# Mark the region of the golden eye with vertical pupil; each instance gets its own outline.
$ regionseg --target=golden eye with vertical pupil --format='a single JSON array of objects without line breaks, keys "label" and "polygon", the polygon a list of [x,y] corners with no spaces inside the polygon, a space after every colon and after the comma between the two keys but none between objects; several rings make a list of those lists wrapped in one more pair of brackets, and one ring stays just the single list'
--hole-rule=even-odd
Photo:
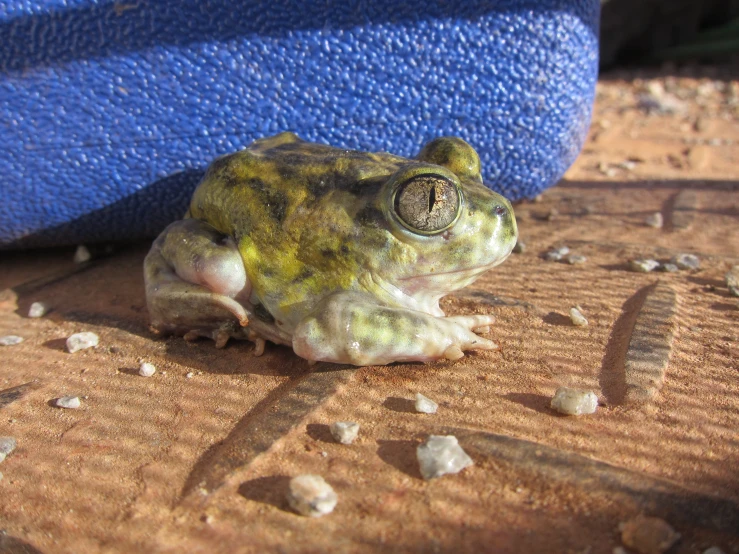
[{"label": "golden eye with vertical pupil", "polygon": [[425,174],[412,177],[400,185],[396,190],[392,204],[395,212],[401,222],[412,231],[422,234],[432,234],[440,232],[450,227],[456,220],[459,215],[461,206],[459,190],[454,182],[442,176],[433,174]]}]

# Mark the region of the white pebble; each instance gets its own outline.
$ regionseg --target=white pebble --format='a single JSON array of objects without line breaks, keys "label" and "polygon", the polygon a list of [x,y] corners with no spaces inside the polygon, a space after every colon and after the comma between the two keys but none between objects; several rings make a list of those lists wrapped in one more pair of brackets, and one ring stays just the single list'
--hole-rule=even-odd
[{"label": "white pebble", "polygon": [[635,260],[631,260],[629,263],[629,267],[632,271],[639,272],[644,272],[644,273],[652,271],[660,266],[660,262],[652,259],[639,259]]},{"label": "white pebble", "polygon": [[598,397],[592,392],[564,387],[560,387],[556,392],[550,404],[551,408],[561,413],[568,415],[578,415],[591,414],[596,411],[598,404]]},{"label": "white pebble", "polygon": [[438,408],[438,404],[424,395],[417,393],[416,396],[415,408],[417,412],[422,413],[432,414],[436,413]]},{"label": "white pebble", "polygon": [[82,332],[71,335],[66,342],[66,346],[69,353],[73,353],[82,350],[97,346],[99,342],[99,336],[92,332]]},{"label": "white pebble", "polygon": [[565,246],[560,246],[562,247],[555,248],[545,253],[545,259],[549,261],[559,261],[570,252],[569,247]]},{"label": "white pebble", "polygon": [[13,346],[19,344],[24,341],[23,337],[18,336],[14,335],[8,335],[6,336],[0,337],[0,346]]},{"label": "white pebble", "polygon": [[357,438],[360,427],[356,422],[335,422],[330,427],[331,434],[336,441],[342,444],[350,444]]},{"label": "white pebble", "polygon": [[28,317],[31,318],[39,318],[45,316],[48,310],[48,308],[44,303],[40,302],[33,302],[29,308]]},{"label": "white pebble", "polygon": [[703,551],[703,554],[724,554],[724,552],[721,548],[714,546],[712,546]]},{"label": "white pebble", "polygon": [[194,377],[194,373],[193,372],[189,372],[184,376],[188,379],[192,379]]},{"label": "white pebble", "polygon": [[337,503],[337,496],[334,490],[321,476],[309,474],[293,477],[290,482],[287,497],[288,502],[291,508],[301,515],[312,517],[320,517],[333,511]]},{"label": "white pebble", "polygon": [[156,371],[156,367],[152,364],[148,362],[141,362],[139,369],[139,375],[145,377],[149,377],[153,376]]},{"label": "white pebble", "polygon": [[655,228],[662,228],[664,223],[662,214],[660,212],[656,212],[646,217],[645,222],[646,225]]},{"label": "white pebble", "polygon": [[474,463],[459,445],[456,437],[451,435],[447,436],[431,435],[425,443],[418,446],[417,451],[417,457],[423,478],[427,480],[449,474],[455,474]]},{"label": "white pebble", "polygon": [[64,396],[56,399],[55,404],[57,407],[69,409],[76,409],[80,408],[81,404],[79,397],[75,396]]},{"label": "white pebble", "polygon": [[0,463],[2,463],[5,459],[7,455],[4,453],[0,452]]},{"label": "white pebble", "polygon": [[689,269],[700,269],[700,261],[698,257],[692,254],[681,253],[675,256],[671,259],[671,263],[675,264],[679,268],[684,270]]},{"label": "white pebble", "polygon": [[83,245],[79,245],[76,250],[73,259],[74,262],[78,264],[84,263],[90,260],[92,256],[89,250]]},{"label": "white pebble", "polygon": [[567,260],[570,265],[575,265],[584,264],[587,260],[586,256],[575,254],[571,254],[573,255],[568,256]]},{"label": "white pebble", "polygon": [[7,436],[2,436],[4,437],[0,437],[0,451],[3,455],[7,455],[11,453],[17,447],[17,442],[15,438]]},{"label": "white pebble", "polygon": [[581,327],[588,326],[588,321],[583,315],[577,308],[571,308],[569,313],[571,321],[573,325]]}]

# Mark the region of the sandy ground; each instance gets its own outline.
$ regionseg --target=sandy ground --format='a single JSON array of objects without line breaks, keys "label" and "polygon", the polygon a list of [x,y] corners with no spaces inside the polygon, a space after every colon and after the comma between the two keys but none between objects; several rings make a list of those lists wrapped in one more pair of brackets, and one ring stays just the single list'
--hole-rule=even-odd
[{"label": "sandy ground", "polygon": [[[188,345],[180,338],[159,339],[148,331],[141,268],[148,245],[131,245],[81,267],[71,263],[73,250],[4,254],[0,270],[0,335],[21,335],[24,343],[0,348],[0,434],[17,438],[18,447],[0,466],[0,553],[195,552],[540,552],[609,553],[622,544],[618,524],[640,514],[666,519],[682,536],[670,553],[694,553],[715,545],[728,554],[739,550],[739,299],[729,295],[722,276],[739,261],[739,81],[703,69],[697,77],[610,75],[599,83],[594,123],[583,153],[563,181],[536,201],[515,206],[521,238],[528,248],[442,304],[448,313],[494,313],[499,320],[488,336],[500,344],[500,351],[471,354],[456,362],[351,369],[323,364],[311,368],[288,349],[269,345],[263,357],[254,358],[252,343],[233,343],[221,351],[205,340]],[[673,337],[664,385],[655,398],[637,406],[624,402],[624,366],[635,323],[656,282],[675,293],[674,315],[665,320]],[[476,464],[460,473],[426,482],[420,476],[414,450],[428,434],[456,433]],[[323,475],[340,497],[334,513],[318,520],[292,513],[284,498],[289,478],[302,472]],[[557,415],[547,407],[555,389],[565,385],[594,390],[602,403],[596,414],[577,418]],[[627,270],[628,259],[668,259],[681,251],[699,255],[701,269],[674,273],[635,273]],[[360,423],[360,438],[350,447],[333,442],[327,428],[334,420]],[[69,355],[63,347],[66,336],[90,330],[100,335],[99,347]],[[578,265],[543,260],[542,253],[562,244],[588,260]],[[418,391],[441,404],[435,416],[414,413],[412,400]],[[54,408],[52,399],[70,394],[82,397],[80,410]],[[33,301],[45,301],[53,310],[40,320],[26,317]],[[589,321],[588,327],[573,327],[567,313],[578,304]],[[154,362],[159,372],[147,379],[136,374],[141,360]],[[666,222],[660,230],[644,224],[645,218],[659,211]]]}]

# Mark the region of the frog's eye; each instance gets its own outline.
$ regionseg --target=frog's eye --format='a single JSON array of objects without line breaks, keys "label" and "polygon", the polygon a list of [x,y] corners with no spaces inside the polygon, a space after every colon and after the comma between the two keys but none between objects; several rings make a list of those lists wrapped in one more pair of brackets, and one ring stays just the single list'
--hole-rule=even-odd
[{"label": "frog's eye", "polygon": [[460,193],[454,182],[440,175],[426,175],[415,176],[402,183],[396,190],[393,203],[394,210],[401,222],[411,230],[423,234],[432,234],[440,232],[450,227],[456,220],[460,212]]}]

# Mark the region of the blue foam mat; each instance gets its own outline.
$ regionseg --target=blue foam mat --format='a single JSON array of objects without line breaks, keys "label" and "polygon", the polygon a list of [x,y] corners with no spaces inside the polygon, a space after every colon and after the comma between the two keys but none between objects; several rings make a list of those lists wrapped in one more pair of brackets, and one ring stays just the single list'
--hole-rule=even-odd
[{"label": "blue foam mat", "polygon": [[443,2],[382,0],[234,2],[230,0],[185,0],[180,2],[10,1],[0,8],[0,193],[0,249],[142,238],[156,235],[168,222],[183,215],[191,192],[213,157],[242,148],[257,138],[290,129],[305,139],[348,148],[415,155],[426,141],[441,135],[459,135],[480,152],[485,182],[513,200],[534,196],[557,181],[579,153],[589,125],[597,71],[598,0],[522,0]]}]

